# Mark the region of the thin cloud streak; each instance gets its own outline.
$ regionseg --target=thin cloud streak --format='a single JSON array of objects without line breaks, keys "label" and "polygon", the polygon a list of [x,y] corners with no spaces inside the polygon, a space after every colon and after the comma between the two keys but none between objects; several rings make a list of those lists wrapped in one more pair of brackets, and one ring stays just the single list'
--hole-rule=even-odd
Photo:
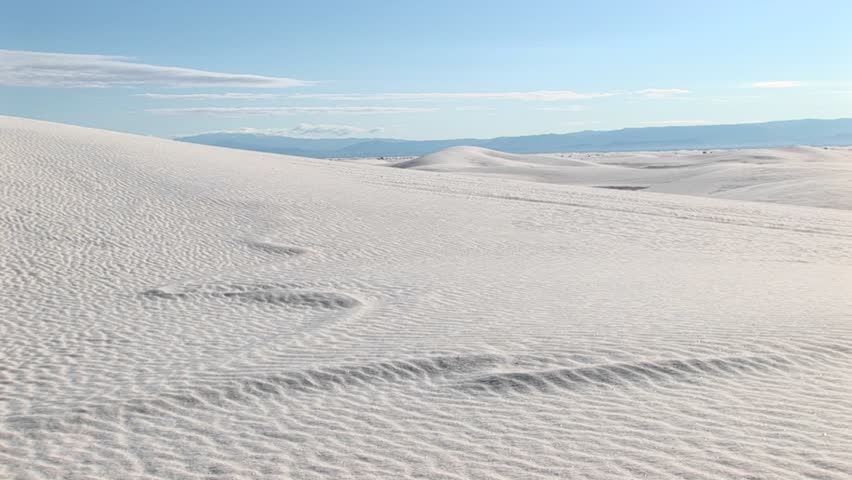
[{"label": "thin cloud streak", "polygon": [[543,107],[535,108],[535,110],[540,111],[568,112],[577,112],[584,111],[588,108],[582,105],[568,105],[570,106],[565,106]]},{"label": "thin cloud streak", "polygon": [[665,120],[661,121],[652,121],[640,122],[641,125],[646,126],[678,126],[701,125],[709,123],[705,120]]},{"label": "thin cloud streak", "polygon": [[[265,93],[200,93],[180,94],[146,93],[135,95],[141,97],[164,100],[185,100],[208,99],[245,100],[280,98],[294,100],[372,101],[413,101],[494,100],[509,100],[538,102],[573,101],[620,96],[637,95],[649,98],[664,98],[677,97],[690,93],[689,90],[677,88],[649,88],[630,92],[626,91],[595,93],[582,93],[565,90],[545,90],[514,92],[446,92],[432,93],[428,92],[412,93],[315,93],[286,95]],[[555,110],[569,110],[577,107],[554,107]],[[458,107],[456,108],[473,110],[480,107]]]},{"label": "thin cloud streak", "polygon": [[247,127],[238,129],[226,130],[216,130],[203,132],[190,135],[178,135],[173,138],[179,138],[202,135],[225,134],[238,134],[264,136],[272,136],[306,138],[348,138],[362,136],[367,137],[371,137],[383,132],[385,128],[379,127],[366,128],[349,125],[300,123],[296,126],[291,128],[257,128]]},{"label": "thin cloud streak", "polygon": [[478,106],[460,106],[455,108],[455,111],[472,112],[490,112],[496,110],[492,107]]},{"label": "thin cloud streak", "polygon": [[384,129],[380,127],[366,128],[348,125],[320,124],[301,123],[295,127],[288,130],[289,135],[304,138],[342,138],[367,135],[372,136],[381,133]]},{"label": "thin cloud streak", "polygon": [[213,99],[236,100],[256,100],[280,98],[279,94],[257,93],[202,93],[180,94],[141,93],[133,96],[162,100],[204,100]]},{"label": "thin cloud streak", "polygon": [[581,100],[613,96],[616,93],[585,93],[566,90],[539,90],[537,91],[496,92],[432,92],[410,93],[375,93],[359,94],[333,93],[299,94],[291,95],[290,98],[311,99],[321,99],[341,101],[386,100],[405,100],[418,101],[468,99],[501,100],[544,101],[573,100]]},{"label": "thin cloud streak", "polygon": [[677,88],[648,88],[637,91],[636,93],[647,98],[668,98],[676,96],[685,95],[690,93],[690,90]]},{"label": "thin cloud streak", "polygon": [[791,88],[803,86],[803,82],[799,81],[787,80],[776,80],[774,81],[766,81],[754,82],[750,84],[751,87],[756,88]]},{"label": "thin cloud streak", "polygon": [[206,71],[197,69],[136,63],[127,57],[102,55],[57,53],[14,50],[0,50],[0,85],[21,86],[70,87],[102,87],[150,84],[183,87],[233,87],[278,88],[311,85],[309,81],[280,77],[246,74],[238,74]]},{"label": "thin cloud streak", "polygon": [[306,107],[302,106],[296,107],[290,106],[288,107],[212,107],[147,109],[146,112],[157,114],[199,114],[233,116],[245,116],[249,115],[260,116],[303,114],[353,114],[358,115],[381,114],[420,113],[438,111],[434,108],[390,107],[376,106],[354,106]]}]

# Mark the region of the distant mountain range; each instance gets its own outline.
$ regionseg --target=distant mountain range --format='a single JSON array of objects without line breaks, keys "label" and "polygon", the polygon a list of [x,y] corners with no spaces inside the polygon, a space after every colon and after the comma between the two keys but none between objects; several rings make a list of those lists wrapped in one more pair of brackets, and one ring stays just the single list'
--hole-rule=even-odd
[{"label": "distant mountain range", "polygon": [[347,157],[420,156],[449,147],[465,145],[476,146],[512,153],[554,153],[558,152],[655,150],[721,148],[768,147],[799,144],[816,145],[852,145],[852,119],[819,120],[807,119],[745,124],[628,128],[610,131],[585,131],[563,134],[552,134],[484,139],[412,140],[377,138],[312,139],[246,133],[210,133],[177,138],[181,141],[250,150],[320,158]]}]

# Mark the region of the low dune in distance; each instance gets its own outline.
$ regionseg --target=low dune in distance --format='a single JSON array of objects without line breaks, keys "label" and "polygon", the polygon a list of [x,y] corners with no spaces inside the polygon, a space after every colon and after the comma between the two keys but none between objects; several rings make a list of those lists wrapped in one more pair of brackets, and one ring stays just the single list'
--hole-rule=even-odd
[{"label": "low dune in distance", "polygon": [[496,177],[537,182],[690,195],[852,210],[852,147],[819,147],[795,146],[782,148],[685,151],[588,153],[542,154],[513,154],[477,147],[453,147],[420,157],[403,159],[348,159],[352,161],[364,162],[407,169]]}]

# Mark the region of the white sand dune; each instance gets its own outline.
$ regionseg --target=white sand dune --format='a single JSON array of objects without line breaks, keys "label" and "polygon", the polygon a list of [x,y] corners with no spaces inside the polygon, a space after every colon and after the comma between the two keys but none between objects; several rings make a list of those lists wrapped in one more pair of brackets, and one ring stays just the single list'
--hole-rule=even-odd
[{"label": "white sand dune", "polygon": [[[621,191],[375,167],[237,151],[0,116],[0,479],[368,479],[633,479],[849,479],[852,464],[852,212],[686,196]],[[601,171],[614,165],[588,165],[583,157],[564,169]],[[500,169],[520,161],[511,157],[488,167]],[[524,162],[550,169],[551,158]]]},{"label": "white sand dune", "polygon": [[370,162],[401,168],[499,177],[518,180],[705,196],[806,206],[852,209],[852,147],[823,148],[799,146],[783,148],[737,150],[607,153],[579,153],[555,155],[517,155],[476,147],[454,147],[418,158],[405,161]]}]

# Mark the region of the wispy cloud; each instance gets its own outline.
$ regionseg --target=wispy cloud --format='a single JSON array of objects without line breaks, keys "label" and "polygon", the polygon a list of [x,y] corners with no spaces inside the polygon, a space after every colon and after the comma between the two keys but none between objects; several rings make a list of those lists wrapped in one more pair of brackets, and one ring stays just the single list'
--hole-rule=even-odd
[{"label": "wispy cloud", "polygon": [[359,136],[370,136],[378,134],[382,132],[383,128],[378,127],[370,128],[364,128],[350,125],[316,124],[302,123],[297,126],[288,130],[289,135],[308,138],[325,138],[332,137],[341,138]]},{"label": "wispy cloud", "polygon": [[[200,133],[194,135],[217,134],[241,134],[265,136],[279,136],[305,138],[337,138],[360,137],[371,137],[381,133],[384,129],[380,127],[367,128],[349,125],[321,124],[300,123],[296,126],[291,128],[268,128],[262,129],[249,127],[232,130],[217,130]],[[177,138],[191,136],[193,135],[178,135]]]},{"label": "wispy cloud", "polygon": [[773,81],[764,81],[754,82],[750,84],[751,87],[756,88],[791,88],[803,86],[803,82],[799,81],[789,80],[775,80]]},{"label": "wispy cloud", "polygon": [[640,121],[641,125],[650,126],[675,126],[700,125],[709,123],[705,120],[664,120],[662,121],[651,121],[641,122]]},{"label": "wispy cloud", "polygon": [[[269,93],[190,93],[184,94],[144,93],[135,95],[152,99],[171,100],[202,100],[206,99],[247,100],[268,99],[277,98],[295,100],[371,101],[414,101],[419,102],[465,100],[510,100],[540,102],[573,101],[629,95],[636,95],[648,98],[668,98],[689,94],[689,90],[677,88],[649,88],[644,90],[586,93],[564,90],[546,90],[503,92],[452,92],[388,93],[315,93],[286,95]],[[552,107],[553,111],[575,111],[583,108],[578,106]],[[476,106],[462,106],[455,109],[472,111],[485,108]]]},{"label": "wispy cloud", "polygon": [[185,108],[169,108],[149,109],[145,112],[160,114],[200,114],[234,116],[256,115],[261,116],[301,114],[388,114],[432,112],[438,110],[433,108],[395,107],[373,106],[318,106],[314,107],[300,106],[285,106],[283,107],[207,107]]},{"label": "wispy cloud", "polygon": [[598,124],[602,123],[601,121],[597,120],[577,120],[579,121],[575,121],[559,122],[563,125],[587,125]]},{"label": "wispy cloud", "polygon": [[648,89],[643,89],[636,92],[635,93],[648,98],[668,98],[688,94],[691,92],[685,89],[675,88],[646,88]]},{"label": "wispy cloud", "polygon": [[582,105],[569,105],[567,106],[563,106],[541,107],[537,108],[534,110],[543,111],[568,112],[577,112],[586,110],[586,107]]},{"label": "wispy cloud", "polygon": [[0,50],[0,85],[75,87],[97,87],[151,84],[186,87],[240,87],[273,88],[304,86],[313,82],[282,77],[214,72],[187,68],[136,63],[127,57],[102,55],[36,52],[15,50]]},{"label": "wispy cloud", "polygon": [[491,107],[480,106],[460,106],[455,108],[456,111],[483,112],[490,112],[495,110]]},{"label": "wispy cloud", "polygon": [[206,100],[213,99],[236,100],[255,100],[279,98],[281,95],[266,93],[202,93],[180,94],[141,93],[134,96],[154,99],[171,100]]},{"label": "wispy cloud", "polygon": [[570,100],[580,100],[607,97],[616,93],[600,93],[578,92],[567,90],[538,90],[534,91],[492,92],[432,92],[410,93],[336,93],[296,94],[289,98],[320,99],[343,101],[384,100],[400,100],[419,101],[469,99],[498,100],[547,101]]}]

